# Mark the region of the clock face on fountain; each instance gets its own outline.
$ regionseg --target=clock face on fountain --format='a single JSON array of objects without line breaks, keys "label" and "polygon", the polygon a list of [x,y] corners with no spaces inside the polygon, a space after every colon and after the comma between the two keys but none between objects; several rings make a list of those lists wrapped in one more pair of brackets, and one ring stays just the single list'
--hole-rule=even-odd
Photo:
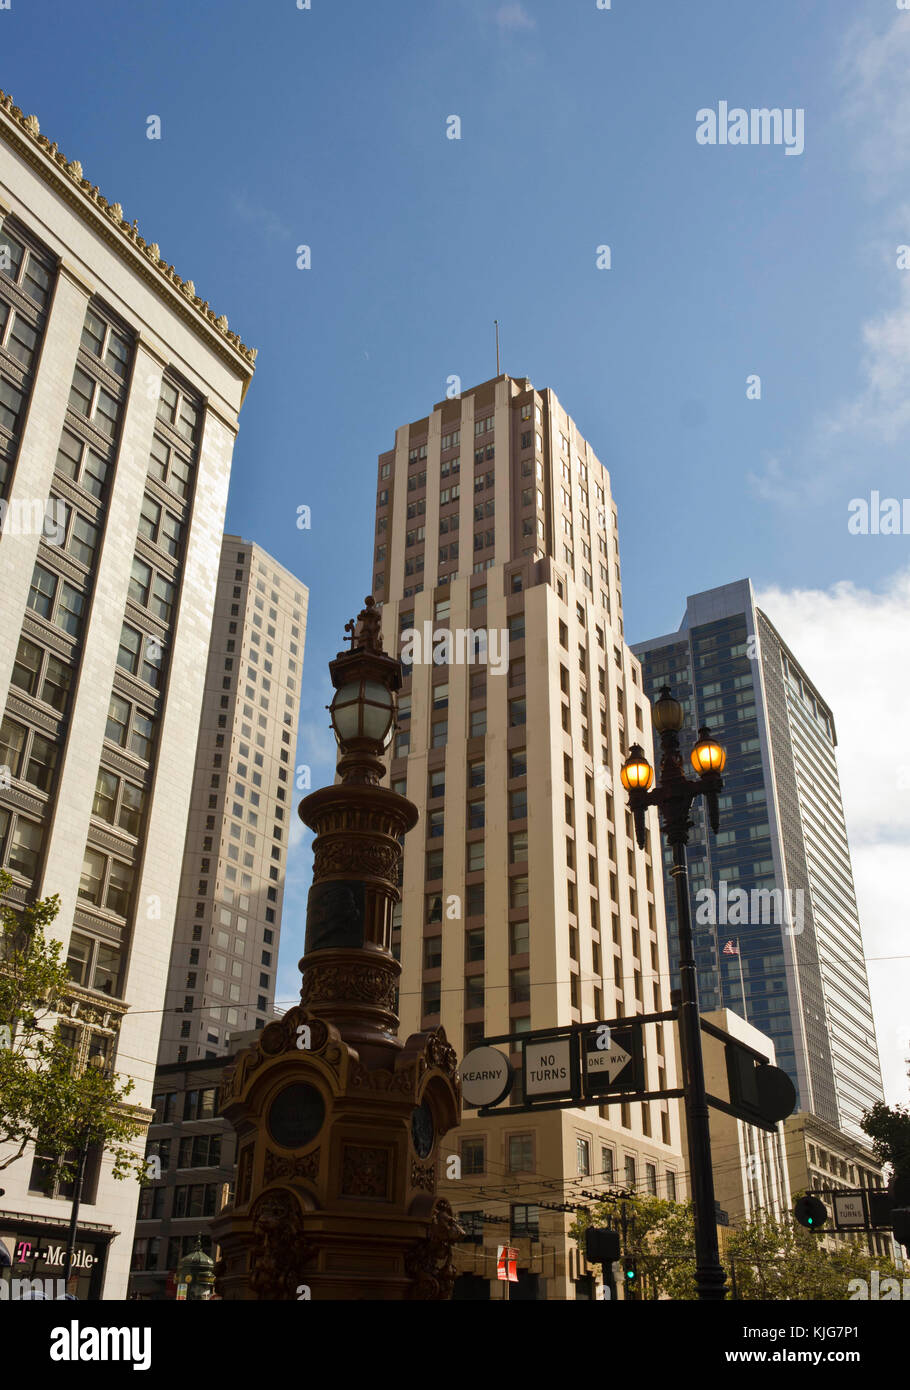
[{"label": "clock face on fountain", "polygon": [[325,1119],[325,1105],[320,1092],[313,1086],[297,1082],[282,1089],[272,1103],[268,1115],[268,1129],[275,1142],[283,1148],[300,1149],[311,1143],[319,1134]]},{"label": "clock face on fountain", "polygon": [[426,1159],[432,1151],[435,1139],[435,1129],[432,1113],[428,1105],[424,1104],[412,1111],[411,1131],[414,1148],[420,1159]]}]

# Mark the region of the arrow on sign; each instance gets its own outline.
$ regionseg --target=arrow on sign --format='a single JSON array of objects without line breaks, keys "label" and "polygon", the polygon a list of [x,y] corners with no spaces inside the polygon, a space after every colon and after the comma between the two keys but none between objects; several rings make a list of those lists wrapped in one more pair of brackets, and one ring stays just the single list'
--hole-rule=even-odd
[{"label": "arrow on sign", "polygon": [[621,1047],[615,1046],[607,1051],[591,1051],[586,1054],[587,1060],[586,1068],[588,1073],[602,1073],[606,1072],[611,1083],[632,1059],[630,1054]]}]

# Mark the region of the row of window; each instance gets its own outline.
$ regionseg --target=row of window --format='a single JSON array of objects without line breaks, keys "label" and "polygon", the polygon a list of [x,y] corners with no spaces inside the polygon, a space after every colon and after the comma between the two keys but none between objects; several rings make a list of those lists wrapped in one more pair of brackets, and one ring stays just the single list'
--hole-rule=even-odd
[{"label": "row of window", "polygon": [[153,1124],[165,1124],[177,1122],[178,1103],[182,1096],[182,1120],[191,1121],[215,1118],[218,1112],[218,1087],[210,1087],[189,1090],[185,1092],[170,1091],[156,1093],[151,1100],[154,1113]]},{"label": "row of window", "polygon": [[[164,1268],[174,1273],[183,1257],[194,1250],[198,1240],[205,1253],[214,1258],[215,1250],[212,1238],[205,1234],[194,1234],[169,1238],[167,1242],[167,1255]],[[134,1272],[158,1270],[164,1243],[163,1239],[158,1237],[138,1237],[134,1243],[131,1268]]]},{"label": "row of window", "polygon": [[45,312],[55,274],[55,260],[47,250],[14,233],[8,218],[0,232],[0,496],[5,494],[18,453],[22,423],[32,386],[34,366],[46,323]]},{"label": "row of window", "polygon": [[214,1216],[219,1208],[219,1196],[223,1185],[216,1183],[204,1184],[180,1184],[171,1189],[164,1186],[152,1186],[143,1188],[139,1200],[137,1220],[158,1220],[166,1217],[167,1193],[173,1190],[173,1199],[170,1212],[171,1219],[184,1219]]}]

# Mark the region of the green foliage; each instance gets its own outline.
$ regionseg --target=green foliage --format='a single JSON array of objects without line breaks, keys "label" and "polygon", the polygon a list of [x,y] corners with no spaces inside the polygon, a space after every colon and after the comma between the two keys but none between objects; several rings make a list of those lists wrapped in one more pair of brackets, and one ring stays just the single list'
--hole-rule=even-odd
[{"label": "green foliage", "polygon": [[864,1113],[860,1126],[871,1139],[873,1150],[880,1162],[890,1164],[898,1175],[910,1174],[910,1109],[902,1105],[889,1107],[881,1100]]},{"label": "green foliage", "polygon": [[792,1300],[811,1301],[849,1299],[849,1280],[857,1278],[869,1279],[872,1269],[879,1269],[882,1278],[895,1276],[897,1272],[890,1260],[882,1256],[870,1256],[858,1237],[833,1252],[826,1251],[819,1236],[789,1220],[778,1221],[760,1212],[731,1231],[725,1250],[725,1265],[729,1275],[732,1259],[735,1263],[735,1275],[738,1297],[743,1300],[774,1301]]},{"label": "green foliage", "polygon": [[694,1236],[690,1204],[671,1202],[651,1196],[635,1196],[630,1198],[598,1202],[590,1211],[580,1212],[569,1232],[584,1249],[584,1231],[591,1225],[612,1227],[620,1212],[620,1202],[625,1203],[627,1218],[626,1253],[635,1257],[638,1274],[637,1298],[646,1299],[665,1298],[680,1299],[695,1298]]},{"label": "green foliage", "polygon": [[[820,1238],[799,1226],[788,1216],[782,1222],[760,1213],[729,1231],[720,1259],[727,1273],[728,1298],[732,1298],[731,1273],[735,1271],[737,1297],[743,1301],[848,1300],[850,1279],[862,1278],[869,1282],[872,1269],[878,1269],[882,1279],[900,1276],[889,1259],[868,1255],[860,1238],[830,1254],[823,1248]],[[620,1211],[620,1201],[625,1203],[628,1218],[626,1251],[637,1260],[641,1298],[696,1299],[693,1221],[691,1203],[673,1203],[649,1196],[602,1200],[589,1211],[581,1212],[569,1231],[583,1250],[587,1226],[612,1226]],[[634,1234],[630,1222],[635,1215]]]},{"label": "green foliage", "polygon": [[[45,929],[55,920],[60,906],[56,894],[18,912],[0,903],[0,1149],[13,1149],[0,1160],[0,1171],[19,1159],[29,1143],[40,1141],[40,1152],[53,1160],[60,1180],[72,1179],[78,1165],[78,1152],[83,1145],[103,1144],[113,1163],[114,1176],[124,1179],[131,1170],[139,1177],[144,1173],[144,1162],[129,1145],[143,1132],[143,1123],[125,1102],[135,1086],[131,1079],[122,1085],[103,1068],[89,1066],[78,1072],[74,1052],[62,1037],[56,1011],[64,1008],[70,984],[60,941],[45,937]],[[0,896],[8,891],[12,878],[0,872]]]}]

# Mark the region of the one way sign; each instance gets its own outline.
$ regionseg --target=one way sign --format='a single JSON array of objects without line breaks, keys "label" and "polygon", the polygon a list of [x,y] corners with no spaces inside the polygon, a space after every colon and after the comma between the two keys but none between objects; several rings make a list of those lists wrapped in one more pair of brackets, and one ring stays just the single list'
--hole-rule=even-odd
[{"label": "one way sign", "polygon": [[609,1047],[599,1048],[597,1034],[593,1032],[584,1038],[584,1061],[585,1089],[588,1094],[610,1091],[638,1090],[643,1088],[642,1043],[641,1028],[614,1027],[611,1032]]},{"label": "one way sign", "polygon": [[614,1046],[604,1051],[588,1051],[586,1055],[586,1070],[589,1075],[593,1073],[606,1074],[610,1082],[614,1081],[618,1075],[632,1059],[630,1054],[620,1047]]}]

